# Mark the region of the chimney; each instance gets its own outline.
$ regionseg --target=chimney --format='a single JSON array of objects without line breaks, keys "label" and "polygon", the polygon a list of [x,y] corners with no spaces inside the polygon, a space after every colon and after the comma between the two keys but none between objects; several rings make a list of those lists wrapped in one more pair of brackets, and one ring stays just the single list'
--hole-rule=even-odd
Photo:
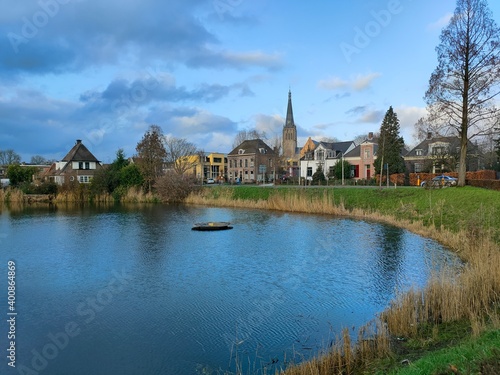
[{"label": "chimney", "polygon": [[372,140],[373,138],[373,132],[369,132],[368,135],[368,140]]},{"label": "chimney", "polygon": [[80,144],[82,141],[79,139],[77,139],[76,142],[76,144]]},{"label": "chimney", "polygon": [[427,132],[427,138],[428,140],[432,139],[432,132]]}]

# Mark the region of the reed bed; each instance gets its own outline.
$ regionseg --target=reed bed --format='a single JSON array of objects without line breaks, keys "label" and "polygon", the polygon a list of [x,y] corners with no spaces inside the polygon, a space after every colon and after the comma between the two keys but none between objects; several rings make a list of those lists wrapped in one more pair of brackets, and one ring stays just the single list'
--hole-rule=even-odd
[{"label": "reed bed", "polygon": [[9,187],[6,189],[0,189],[0,202],[23,202],[24,198],[24,193],[20,190]]},{"label": "reed bed", "polygon": [[493,240],[491,225],[483,225],[482,220],[489,220],[488,215],[479,213],[463,224],[463,229],[453,232],[445,228],[443,224],[444,204],[439,201],[429,204],[431,213],[427,220],[416,220],[402,219],[396,215],[382,214],[371,208],[355,208],[347,209],[342,199],[335,200],[335,193],[325,192],[312,194],[302,189],[284,192],[277,189],[264,199],[252,198],[235,198],[233,189],[220,189],[213,191],[207,189],[188,197],[187,203],[195,204],[266,209],[283,211],[324,214],[378,221],[404,228],[416,233],[436,240],[455,251],[466,262],[460,273],[446,269],[432,276],[424,290],[412,290],[399,294],[387,310],[380,314],[376,321],[360,329],[356,343],[352,344],[347,330],[337,339],[328,352],[320,354],[317,358],[278,371],[287,375],[356,374],[364,373],[374,361],[391,356],[394,341],[411,339],[427,333],[430,325],[434,334],[439,331],[439,324],[466,320],[473,335],[478,335],[488,328],[500,328],[500,253],[498,243]]}]

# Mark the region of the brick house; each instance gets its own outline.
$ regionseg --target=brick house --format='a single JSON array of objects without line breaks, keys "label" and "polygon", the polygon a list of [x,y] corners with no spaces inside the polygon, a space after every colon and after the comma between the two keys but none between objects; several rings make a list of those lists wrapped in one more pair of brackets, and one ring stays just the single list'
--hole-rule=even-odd
[{"label": "brick house", "polygon": [[277,172],[279,159],[279,155],[272,149],[261,139],[245,140],[227,155],[228,163],[228,181],[232,183],[236,182],[247,183],[273,181]]},{"label": "brick house", "polygon": [[373,137],[373,133],[370,132],[367,139],[348,152],[344,156],[344,160],[348,161],[351,165],[351,178],[358,179],[364,179],[369,180],[375,176],[374,161],[375,161],[378,149],[378,141]]},{"label": "brick house", "polygon": [[[406,154],[404,158],[407,172],[412,173],[421,173],[425,172],[432,173],[438,173],[453,172],[458,170],[458,164],[460,156],[460,138],[455,136],[449,137],[434,136],[429,132],[426,139],[420,143]],[[478,147],[470,142],[467,149],[467,171],[476,171],[482,168]]]},{"label": "brick house", "polygon": [[53,163],[51,166],[41,177],[46,180],[52,181],[60,185],[64,184],[64,183],[76,181],[80,183],[90,183],[97,170],[101,169],[102,165],[80,140],[76,140],[76,143],[64,158],[60,161]]}]

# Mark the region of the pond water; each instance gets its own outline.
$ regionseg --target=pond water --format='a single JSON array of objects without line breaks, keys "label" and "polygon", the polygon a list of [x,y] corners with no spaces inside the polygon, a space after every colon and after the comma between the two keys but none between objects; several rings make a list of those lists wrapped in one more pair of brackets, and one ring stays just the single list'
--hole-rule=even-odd
[{"label": "pond water", "polygon": [[[10,368],[4,355],[0,373],[14,373],[62,375],[136,374],[212,374],[234,371],[237,365],[248,371],[283,366],[287,358],[304,359],[321,352],[344,327],[354,330],[370,321],[389,304],[396,291],[425,285],[433,269],[458,262],[457,258],[437,243],[398,228],[380,224],[325,216],[292,214],[253,210],[158,205],[107,207],[3,209],[0,216],[0,266],[2,270],[0,308],[2,317],[0,343],[5,354],[9,346],[8,333],[7,263],[14,260],[16,268],[15,335],[16,369]],[[194,222],[230,221],[235,229],[215,232],[199,232],[190,230]]]}]

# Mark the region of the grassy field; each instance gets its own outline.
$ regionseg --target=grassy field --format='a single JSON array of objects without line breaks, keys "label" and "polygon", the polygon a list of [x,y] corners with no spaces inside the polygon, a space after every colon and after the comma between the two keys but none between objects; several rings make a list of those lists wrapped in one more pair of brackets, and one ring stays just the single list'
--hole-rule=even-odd
[{"label": "grassy field", "polygon": [[[359,340],[355,345],[349,342],[348,335],[344,335],[328,352],[311,361],[284,370],[286,375],[326,374],[500,374],[500,298],[500,193],[472,187],[432,189],[414,187],[390,188],[317,188],[236,186],[232,187],[211,187],[189,197],[188,203],[235,207],[242,207],[345,216],[368,220],[375,220],[399,226],[441,242],[459,254],[467,264],[460,275],[439,274],[433,277],[424,290],[410,291],[398,296],[387,310],[381,314],[377,323],[377,335],[371,341]],[[367,326],[360,331],[372,329]]]}]

